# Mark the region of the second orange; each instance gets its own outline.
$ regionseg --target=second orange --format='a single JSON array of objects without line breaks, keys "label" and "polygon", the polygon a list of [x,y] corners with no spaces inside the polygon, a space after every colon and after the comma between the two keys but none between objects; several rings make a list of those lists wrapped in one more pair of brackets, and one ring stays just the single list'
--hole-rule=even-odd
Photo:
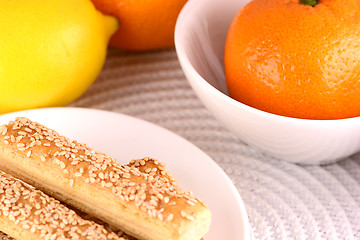
[{"label": "second orange", "polygon": [[151,50],[167,48],[174,46],[174,30],[177,18],[182,8],[188,0],[104,0],[92,0],[97,9],[103,12],[103,13],[115,16],[119,21],[119,29],[112,37],[110,41],[110,46],[126,50],[137,51]]}]

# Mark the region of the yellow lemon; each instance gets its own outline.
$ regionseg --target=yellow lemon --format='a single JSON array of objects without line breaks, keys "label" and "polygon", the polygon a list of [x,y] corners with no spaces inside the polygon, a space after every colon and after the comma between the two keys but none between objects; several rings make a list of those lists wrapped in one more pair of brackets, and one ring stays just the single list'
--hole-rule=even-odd
[{"label": "yellow lemon", "polygon": [[117,29],[117,23],[115,18],[103,15],[95,9],[90,0],[9,0],[0,2],[0,113],[33,108],[65,105],[73,101],[86,91],[100,73],[105,60],[108,41],[110,37]]}]

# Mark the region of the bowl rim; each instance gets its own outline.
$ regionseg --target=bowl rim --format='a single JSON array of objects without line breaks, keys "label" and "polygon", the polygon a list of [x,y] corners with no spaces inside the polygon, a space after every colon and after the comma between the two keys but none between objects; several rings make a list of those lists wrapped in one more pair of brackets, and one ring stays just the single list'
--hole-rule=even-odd
[{"label": "bowl rim", "polygon": [[[329,125],[339,125],[339,121],[343,124],[353,124],[358,125],[360,120],[360,116],[347,118],[335,119],[310,119],[290,117],[276,114],[260,110],[240,102],[232,98],[221,91],[217,89],[212,85],[204,78],[200,75],[198,71],[194,68],[185,52],[184,47],[184,42],[181,33],[185,32],[184,21],[186,18],[186,16],[196,9],[196,6],[205,2],[211,3],[211,0],[191,0],[186,3],[180,13],[177,19],[175,28],[174,37],[175,46],[176,52],[178,56],[179,61],[183,69],[187,69],[193,77],[197,79],[196,82],[198,82],[204,87],[215,95],[236,108],[241,108],[250,113],[263,117],[270,118],[270,119],[291,122],[295,124],[320,124],[318,123]],[[195,81],[191,80],[187,77],[187,79],[190,83],[191,86]]]}]

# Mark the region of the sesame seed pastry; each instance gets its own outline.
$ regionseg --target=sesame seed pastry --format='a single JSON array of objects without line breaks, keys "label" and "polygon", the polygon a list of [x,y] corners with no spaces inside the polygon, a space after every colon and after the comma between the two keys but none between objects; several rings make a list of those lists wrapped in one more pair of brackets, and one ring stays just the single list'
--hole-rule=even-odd
[{"label": "sesame seed pastry", "polygon": [[0,168],[38,188],[50,195],[82,211],[95,216],[130,235],[142,240],[200,240],[209,229],[211,220],[211,213],[204,203],[187,191],[179,187],[174,179],[158,161],[150,159],[144,159],[133,161],[128,165],[117,164],[116,160],[83,144],[65,137],[42,125],[25,118],[18,118],[0,127]]},{"label": "sesame seed pastry", "polygon": [[82,218],[74,211],[68,208],[57,200],[51,197],[21,181],[15,178],[10,175],[0,171],[0,230],[8,234],[1,233],[1,239],[17,239],[40,240],[49,240],[72,239],[84,240],[101,239],[105,240],[109,239],[116,240],[127,240],[127,238],[119,237],[113,232],[106,231],[105,227],[94,222]]}]

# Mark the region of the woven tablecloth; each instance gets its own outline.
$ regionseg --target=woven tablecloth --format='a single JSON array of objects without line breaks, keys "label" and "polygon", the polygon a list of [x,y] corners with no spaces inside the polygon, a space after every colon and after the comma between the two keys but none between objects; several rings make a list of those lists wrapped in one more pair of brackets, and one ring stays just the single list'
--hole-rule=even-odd
[{"label": "woven tablecloth", "polygon": [[139,53],[128,53],[110,49],[103,70],[98,78],[84,95],[70,106],[93,108],[119,112],[149,121],[168,129],[190,141],[206,153],[223,168],[237,188],[245,204],[249,218],[251,235],[255,239],[360,239],[360,153],[335,164],[323,166],[301,166],[274,159],[248,145],[229,131],[219,122],[213,116],[202,104],[189,85],[181,69],[174,49],[153,52]]}]

